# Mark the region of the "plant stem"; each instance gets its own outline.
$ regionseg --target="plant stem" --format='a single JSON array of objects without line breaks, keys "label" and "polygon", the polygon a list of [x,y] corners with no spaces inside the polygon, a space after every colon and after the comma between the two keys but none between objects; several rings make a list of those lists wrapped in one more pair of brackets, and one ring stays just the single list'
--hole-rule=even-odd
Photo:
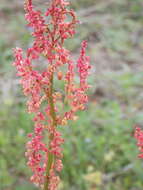
[{"label": "plant stem", "polygon": [[49,186],[48,188],[49,184],[49,175],[50,171],[54,158],[53,154],[52,153],[48,153],[47,157],[48,155],[48,160],[46,168],[46,175],[44,187],[44,190],[49,190]]},{"label": "plant stem", "polygon": [[[52,127],[55,128],[57,124],[56,120],[56,116],[54,104],[53,97],[53,72],[51,76],[50,86],[48,90],[46,91],[45,91],[49,105],[50,105],[50,114],[52,121]],[[48,155],[48,159],[46,169],[46,174],[44,188],[43,190],[49,190],[49,180],[50,170],[54,161],[54,155],[52,153],[48,152],[47,157]],[[50,135],[50,143],[53,139],[53,135]],[[49,148],[50,150],[50,146],[49,144]]]}]

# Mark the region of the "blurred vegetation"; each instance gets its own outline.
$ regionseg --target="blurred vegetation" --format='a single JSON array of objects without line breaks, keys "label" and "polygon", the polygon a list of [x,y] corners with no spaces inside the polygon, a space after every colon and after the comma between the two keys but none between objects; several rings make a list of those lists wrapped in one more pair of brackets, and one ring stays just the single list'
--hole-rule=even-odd
[{"label": "blurred vegetation", "polygon": [[[142,62],[143,58],[143,30],[142,26],[143,22],[143,0],[93,0],[79,0],[77,1],[72,1],[72,7],[77,11],[77,15],[81,23],[77,30],[76,38],[66,42],[66,46],[71,50],[76,58],[81,41],[86,38],[89,42],[88,53],[91,57],[92,67],[91,75],[89,79],[92,88],[89,92],[89,102],[86,112],[79,112],[79,120],[74,123],[70,123],[69,127],[61,129],[66,139],[64,146],[64,168],[61,175],[62,179],[59,190],[143,190],[143,162],[137,158],[137,150],[133,136],[134,125],[138,124],[142,126],[143,118],[143,66]],[[31,42],[29,32],[24,19],[23,5],[21,0],[11,0],[10,4],[8,0],[1,0],[0,7],[0,34],[0,101],[1,105],[0,110],[0,190],[37,190],[29,181],[30,171],[26,165],[26,161],[24,156],[25,148],[25,144],[27,140],[26,134],[33,129],[32,116],[26,113],[25,100],[13,67],[12,66],[12,48],[19,46],[23,48],[28,47]],[[35,0],[36,4],[42,9],[42,1]],[[47,0],[42,0],[44,5]]]}]

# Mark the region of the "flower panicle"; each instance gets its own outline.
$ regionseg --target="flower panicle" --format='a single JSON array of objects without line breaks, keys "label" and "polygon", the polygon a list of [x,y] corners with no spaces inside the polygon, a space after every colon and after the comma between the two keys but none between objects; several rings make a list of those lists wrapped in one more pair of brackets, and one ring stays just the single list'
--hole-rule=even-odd
[{"label": "flower panicle", "polygon": [[[32,46],[24,53],[21,48],[14,48],[14,54],[15,60],[13,64],[17,70],[17,75],[21,78],[20,82],[23,87],[23,94],[28,97],[27,108],[28,113],[34,113],[34,119],[33,117],[34,127],[33,132],[28,134],[29,140],[26,145],[26,151],[25,155],[28,160],[27,164],[33,173],[31,180],[34,184],[44,190],[56,190],[57,187],[60,181],[58,174],[63,168],[62,159],[63,155],[62,144],[65,142],[59,130],[59,126],[67,125],[69,119],[74,121],[78,118],[76,115],[77,111],[84,110],[88,99],[86,92],[89,87],[87,83],[87,78],[89,74],[90,67],[89,58],[86,54],[87,43],[85,40],[82,44],[80,55],[76,65],[71,57],[70,51],[65,48],[64,45],[65,40],[74,36],[75,32],[75,27],[78,22],[74,11],[68,8],[69,2],[65,0],[52,0],[50,5],[44,14],[40,11],[35,9],[32,3],[32,0],[26,0],[24,6],[25,12],[25,17],[28,23],[28,27],[32,28],[32,35],[34,39]],[[54,78],[60,81],[64,81],[64,92],[55,91],[54,84]],[[37,69],[37,64],[40,60],[41,56],[45,58],[47,65],[43,70]],[[60,102],[64,108],[64,103],[67,102],[69,107],[69,111],[60,110],[58,102]],[[79,85],[75,81],[76,72],[79,74]],[[66,65],[67,70],[63,73],[61,68]]]}]

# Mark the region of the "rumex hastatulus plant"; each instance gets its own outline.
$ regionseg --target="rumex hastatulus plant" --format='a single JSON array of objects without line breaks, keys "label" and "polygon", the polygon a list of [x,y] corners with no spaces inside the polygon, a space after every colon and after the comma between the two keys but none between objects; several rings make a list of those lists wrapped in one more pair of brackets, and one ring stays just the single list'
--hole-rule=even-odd
[{"label": "rumex hastatulus plant", "polygon": [[[27,104],[29,113],[34,113],[34,132],[27,135],[30,139],[26,145],[27,150],[25,154],[28,159],[27,165],[30,167],[33,173],[31,180],[37,186],[44,190],[55,190],[59,183],[59,178],[56,174],[61,171],[63,166],[61,160],[63,156],[61,145],[65,142],[58,129],[62,126],[67,125],[68,120],[77,120],[76,112],[79,110],[84,110],[85,104],[89,101],[86,92],[89,87],[86,81],[90,70],[89,58],[86,54],[85,50],[87,45],[86,41],[82,42],[81,52],[76,64],[72,61],[70,53],[64,46],[64,41],[69,38],[73,37],[75,33],[75,27],[78,22],[75,15],[74,11],[67,8],[69,4],[66,0],[51,0],[50,5],[47,9],[44,15],[39,10],[35,10],[31,0],[26,0],[24,5],[26,13],[25,17],[28,22],[28,26],[33,28],[32,35],[34,37],[34,41],[32,47],[28,48],[24,56],[21,48],[14,49],[15,60],[13,64],[17,69],[18,76],[20,76],[23,89],[24,95],[29,97]],[[55,85],[54,80],[64,81],[64,92],[62,93],[55,90],[54,85]],[[42,71],[38,70],[35,62],[41,61],[41,57],[45,58],[47,65]],[[63,111],[64,109],[60,110],[58,106],[58,102],[62,102],[63,108],[65,107],[65,101],[68,105],[68,111]],[[79,73],[79,85],[75,81],[75,76],[76,72]],[[63,65],[67,68],[66,72],[62,72]]]}]

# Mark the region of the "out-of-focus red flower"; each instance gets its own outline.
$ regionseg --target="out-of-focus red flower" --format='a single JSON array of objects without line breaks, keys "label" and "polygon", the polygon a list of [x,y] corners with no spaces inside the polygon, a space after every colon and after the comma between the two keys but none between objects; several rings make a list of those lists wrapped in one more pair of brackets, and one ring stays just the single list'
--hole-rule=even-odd
[{"label": "out-of-focus red flower", "polygon": [[139,149],[140,153],[138,156],[139,158],[143,158],[143,129],[142,131],[140,127],[136,127],[135,129],[135,133],[134,136],[137,140],[137,145]]}]

